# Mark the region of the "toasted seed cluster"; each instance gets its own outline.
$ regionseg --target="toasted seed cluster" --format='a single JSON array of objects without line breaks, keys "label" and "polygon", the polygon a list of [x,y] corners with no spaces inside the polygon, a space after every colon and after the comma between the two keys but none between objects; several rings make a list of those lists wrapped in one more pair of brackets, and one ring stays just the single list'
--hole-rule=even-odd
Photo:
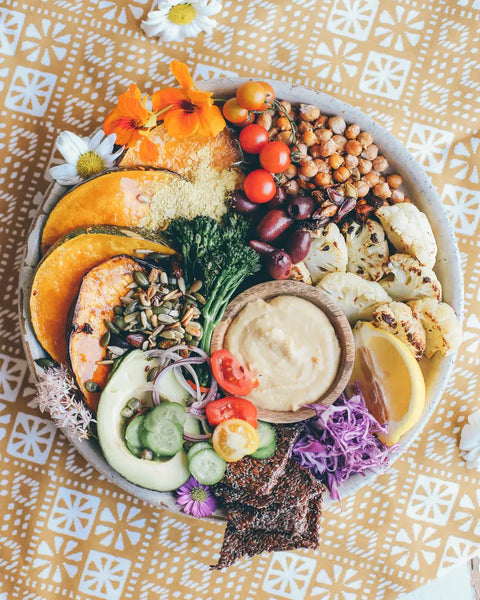
[{"label": "toasted seed cluster", "polygon": [[370,133],[361,130],[359,125],[346,123],[342,116],[324,116],[317,106],[306,104],[292,106],[288,101],[280,101],[281,110],[260,114],[256,121],[268,130],[270,139],[284,142],[290,147],[292,164],[276,179],[288,195],[311,194],[318,205],[312,219],[317,221],[316,226],[323,226],[332,220],[338,223],[347,215],[365,219],[380,206],[401,202],[410,202],[401,189],[403,181],[401,176],[391,172],[388,160],[381,154]]},{"label": "toasted seed cluster", "polygon": [[133,348],[140,348],[144,350],[157,349],[165,349],[184,342],[192,347],[198,345],[203,334],[203,329],[199,321],[201,314],[201,306],[206,303],[199,291],[203,282],[197,281],[187,290],[182,276],[168,273],[161,267],[150,266],[135,272],[127,294],[121,298],[121,304],[115,306],[113,319],[104,321],[106,331],[99,344],[107,348],[107,355],[102,364],[111,364],[114,360]]}]

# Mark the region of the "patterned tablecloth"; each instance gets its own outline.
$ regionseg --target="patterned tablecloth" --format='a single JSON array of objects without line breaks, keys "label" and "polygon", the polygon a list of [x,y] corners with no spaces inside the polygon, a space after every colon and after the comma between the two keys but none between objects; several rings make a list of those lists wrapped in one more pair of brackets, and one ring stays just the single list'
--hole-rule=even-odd
[{"label": "patterned tablecloth", "polygon": [[[452,565],[466,560],[480,548],[480,474],[467,469],[457,450],[460,431],[470,412],[478,407],[480,366],[479,223],[480,219],[479,136],[480,108],[480,0],[225,0],[214,35],[165,45],[145,37],[138,25],[150,6],[150,0],[2,0],[0,11],[0,245],[1,302],[0,331],[0,598],[43,599],[211,599],[368,599],[394,598],[434,577]],[[279,78],[317,88],[358,106],[392,131],[424,166],[437,187],[458,238],[465,277],[466,307],[464,342],[446,394],[422,436],[386,475],[344,502],[343,512],[337,505],[325,511],[321,550],[266,554],[219,573],[207,569],[219,552],[224,526],[151,508],[105,481],[68,444],[49,419],[31,406],[34,389],[21,346],[16,305],[17,279],[26,233],[48,182],[47,170],[58,131],[67,129],[89,136],[132,80],[146,92],[171,80],[167,65],[173,57],[188,62],[196,78],[231,75]]]}]

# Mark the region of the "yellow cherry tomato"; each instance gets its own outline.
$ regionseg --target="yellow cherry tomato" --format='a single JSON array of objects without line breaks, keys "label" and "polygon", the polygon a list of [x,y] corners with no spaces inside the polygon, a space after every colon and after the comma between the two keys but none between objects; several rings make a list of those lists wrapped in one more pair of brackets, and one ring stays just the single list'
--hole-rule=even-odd
[{"label": "yellow cherry tomato", "polygon": [[253,426],[241,419],[229,419],[216,426],[212,436],[212,442],[214,449],[218,455],[228,462],[236,462],[245,456],[253,453],[258,449],[260,442],[259,434]]}]

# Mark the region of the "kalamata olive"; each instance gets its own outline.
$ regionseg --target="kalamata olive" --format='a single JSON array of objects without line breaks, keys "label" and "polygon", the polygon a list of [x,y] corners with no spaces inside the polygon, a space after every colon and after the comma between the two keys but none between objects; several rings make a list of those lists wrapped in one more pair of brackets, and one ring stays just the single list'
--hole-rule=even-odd
[{"label": "kalamata olive", "polygon": [[271,277],[278,280],[288,279],[290,277],[292,270],[292,262],[288,253],[283,250],[276,250],[268,255],[266,263],[267,269]]},{"label": "kalamata olive", "polygon": [[293,264],[301,262],[308,255],[311,245],[311,235],[310,231],[302,230],[295,230],[290,236],[288,242],[287,249]]},{"label": "kalamata olive", "polygon": [[283,208],[285,204],[287,197],[286,193],[283,189],[283,188],[277,186],[276,192],[273,198],[269,201],[268,206],[270,208]]},{"label": "kalamata olive", "polygon": [[299,220],[309,219],[314,209],[314,202],[312,196],[301,195],[297,195],[292,197],[289,201],[287,210],[289,215],[294,219]]},{"label": "kalamata olive", "polygon": [[254,212],[258,209],[259,205],[248,200],[244,193],[240,190],[236,190],[230,200],[230,205],[232,209],[239,213],[244,214],[250,214]]},{"label": "kalamata olive", "polygon": [[260,240],[266,242],[272,242],[288,229],[292,222],[292,220],[285,211],[278,209],[272,209],[266,213],[258,225],[256,231]]},{"label": "kalamata olive", "polygon": [[265,242],[257,240],[251,240],[249,243],[250,247],[258,253],[258,254],[263,255],[267,255],[276,250],[275,249],[275,248],[269,244]]}]

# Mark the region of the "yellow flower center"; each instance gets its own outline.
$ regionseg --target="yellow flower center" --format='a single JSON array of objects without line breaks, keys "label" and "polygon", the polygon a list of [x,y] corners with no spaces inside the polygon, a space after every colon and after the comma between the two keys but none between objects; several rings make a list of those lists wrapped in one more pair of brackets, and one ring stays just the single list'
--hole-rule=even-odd
[{"label": "yellow flower center", "polygon": [[186,25],[192,22],[196,15],[196,10],[192,5],[188,3],[178,4],[174,6],[169,10],[168,17],[170,21],[174,24],[179,25]]},{"label": "yellow flower center", "polygon": [[102,157],[90,150],[80,156],[76,167],[77,173],[81,178],[86,179],[94,175],[101,173],[105,168],[105,163]]}]

